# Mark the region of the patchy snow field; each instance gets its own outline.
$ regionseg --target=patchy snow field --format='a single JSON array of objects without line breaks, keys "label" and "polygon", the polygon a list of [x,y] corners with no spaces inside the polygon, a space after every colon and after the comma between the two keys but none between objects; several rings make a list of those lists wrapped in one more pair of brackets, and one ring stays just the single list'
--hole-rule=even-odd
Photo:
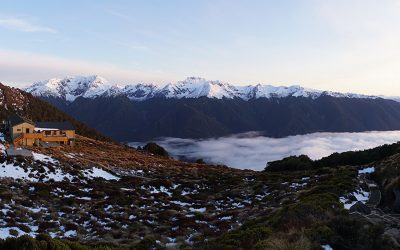
[{"label": "patchy snow field", "polygon": [[[365,204],[368,200],[370,195],[369,190],[363,190],[361,187],[351,194],[356,200],[349,199],[349,197],[340,197],[340,201],[344,206],[345,209],[350,209],[353,205],[359,201],[360,201]],[[365,174],[369,174],[374,172],[375,171],[375,167],[368,167],[358,170],[358,176],[360,179],[360,175]]]}]

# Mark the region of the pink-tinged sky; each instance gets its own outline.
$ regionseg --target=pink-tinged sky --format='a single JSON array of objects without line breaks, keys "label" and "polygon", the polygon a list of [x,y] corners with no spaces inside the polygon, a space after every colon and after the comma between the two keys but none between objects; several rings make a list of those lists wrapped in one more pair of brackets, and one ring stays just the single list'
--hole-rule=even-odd
[{"label": "pink-tinged sky", "polygon": [[239,85],[261,83],[277,85],[299,84],[303,86],[317,89],[370,94],[400,95],[400,0],[279,0],[201,0],[107,1],[103,0],[39,1],[6,0],[1,3],[0,14],[0,81],[20,87],[39,80],[70,75],[100,75],[112,82],[123,84],[139,82],[151,82],[162,83],[184,79],[188,76],[199,76],[209,79],[226,81]]}]

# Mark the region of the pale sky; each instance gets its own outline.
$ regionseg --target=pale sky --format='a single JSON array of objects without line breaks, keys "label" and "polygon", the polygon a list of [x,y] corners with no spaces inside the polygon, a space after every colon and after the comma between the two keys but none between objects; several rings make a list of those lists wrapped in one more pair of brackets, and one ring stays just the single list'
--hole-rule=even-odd
[{"label": "pale sky", "polygon": [[368,94],[400,95],[400,0],[222,0],[114,0],[110,1],[92,0],[47,1],[41,0],[34,1],[2,0],[0,10],[0,82],[21,87],[39,80],[76,75],[91,75],[96,74],[121,85],[140,82],[163,83],[182,80],[189,76],[195,76],[224,81],[239,85],[256,84],[288,85],[297,84],[311,88]]}]

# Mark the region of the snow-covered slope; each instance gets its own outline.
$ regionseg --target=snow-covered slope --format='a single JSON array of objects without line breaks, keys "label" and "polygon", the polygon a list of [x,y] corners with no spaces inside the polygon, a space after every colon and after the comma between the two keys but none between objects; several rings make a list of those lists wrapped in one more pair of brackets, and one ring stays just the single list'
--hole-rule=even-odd
[{"label": "snow-covered slope", "polygon": [[71,102],[75,100],[77,97],[94,98],[100,96],[113,96],[118,95],[120,91],[120,87],[116,85],[112,85],[108,83],[108,81],[101,77],[97,76],[87,76],[85,77],[79,76],[75,77],[67,77],[63,79],[59,79],[55,78],[44,81],[36,82],[31,86],[24,90],[29,92],[36,96],[59,97]]},{"label": "snow-covered slope", "polygon": [[151,84],[137,84],[135,85],[128,85],[123,88],[120,92],[122,95],[122,93],[126,95],[129,99],[136,101],[141,101],[154,97],[158,94],[159,90],[157,85]]},{"label": "snow-covered slope", "polygon": [[243,98],[244,88],[242,87],[237,87],[224,82],[216,81],[209,81],[202,78],[190,77],[185,80],[175,83],[171,83],[165,86],[161,91],[162,95],[168,98],[195,98],[204,97],[215,98],[220,99],[224,97],[227,98],[234,98],[236,97]]},{"label": "snow-covered slope", "polygon": [[347,93],[345,94],[336,92],[313,90],[296,85],[290,86],[282,86],[260,85],[236,86],[225,82],[217,81],[212,81],[196,77],[189,77],[183,81],[168,84],[164,86],[153,84],[134,84],[123,87],[113,84],[109,84],[104,78],[97,76],[82,77],[68,77],[64,79],[52,79],[35,83],[25,90],[36,96],[49,97],[58,97],[70,102],[74,101],[77,97],[94,98],[101,96],[115,96],[120,95],[125,96],[134,101],[141,101],[155,97],[176,98],[195,98],[204,97],[221,99],[224,98],[240,98],[244,100],[248,100],[258,98],[282,98],[291,96],[296,97],[307,97],[315,99],[323,95],[327,95],[335,97],[362,98],[376,98],[378,97]]}]

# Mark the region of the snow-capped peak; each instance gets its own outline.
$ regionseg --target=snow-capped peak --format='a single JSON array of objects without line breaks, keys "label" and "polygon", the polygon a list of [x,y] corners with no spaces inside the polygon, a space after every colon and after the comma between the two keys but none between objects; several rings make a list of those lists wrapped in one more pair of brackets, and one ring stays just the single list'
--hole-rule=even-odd
[{"label": "snow-capped peak", "polygon": [[138,83],[140,84],[132,85],[128,85],[124,87],[121,91],[121,93],[123,93],[130,99],[136,101],[141,101],[154,97],[157,93],[158,88],[157,85],[152,84],[148,84]]},{"label": "snow-capped peak", "polygon": [[209,81],[203,78],[195,77],[189,77],[183,81],[180,81],[176,83],[171,83],[165,86],[161,91],[167,98],[195,98],[204,97],[215,98],[220,99],[224,97],[227,98],[232,98],[240,96],[240,91],[234,86],[227,83],[222,82],[218,81]]},{"label": "snow-capped peak", "polygon": [[360,98],[378,98],[375,96],[370,96],[347,93],[346,94],[335,92],[316,90],[302,87],[298,85],[288,86],[256,85],[238,86],[219,81],[212,81],[197,77],[189,77],[182,81],[167,84],[163,87],[155,84],[147,84],[143,83],[127,85],[123,87],[113,84],[108,83],[104,78],[97,76],[89,76],[85,77],[79,76],[77,77],[67,77],[63,79],[51,79],[35,83],[25,90],[36,96],[61,98],[69,102],[73,102],[76,98],[81,97],[87,98],[106,97],[121,95],[126,97],[134,101],[143,101],[154,97],[173,98],[179,99],[184,98],[195,98],[204,97],[220,99],[225,98],[231,99],[238,98],[245,100],[264,98],[303,97],[315,99],[323,95],[337,97]]},{"label": "snow-capped peak", "polygon": [[45,81],[35,82],[32,86],[27,88],[26,91],[31,93],[36,96],[59,97],[64,99],[70,102],[74,101],[77,97],[93,98],[104,95],[111,96],[118,94],[120,89],[117,85],[113,85],[109,84],[107,80],[97,75],[91,76],[83,76],[67,77],[63,79],[53,78]]}]

